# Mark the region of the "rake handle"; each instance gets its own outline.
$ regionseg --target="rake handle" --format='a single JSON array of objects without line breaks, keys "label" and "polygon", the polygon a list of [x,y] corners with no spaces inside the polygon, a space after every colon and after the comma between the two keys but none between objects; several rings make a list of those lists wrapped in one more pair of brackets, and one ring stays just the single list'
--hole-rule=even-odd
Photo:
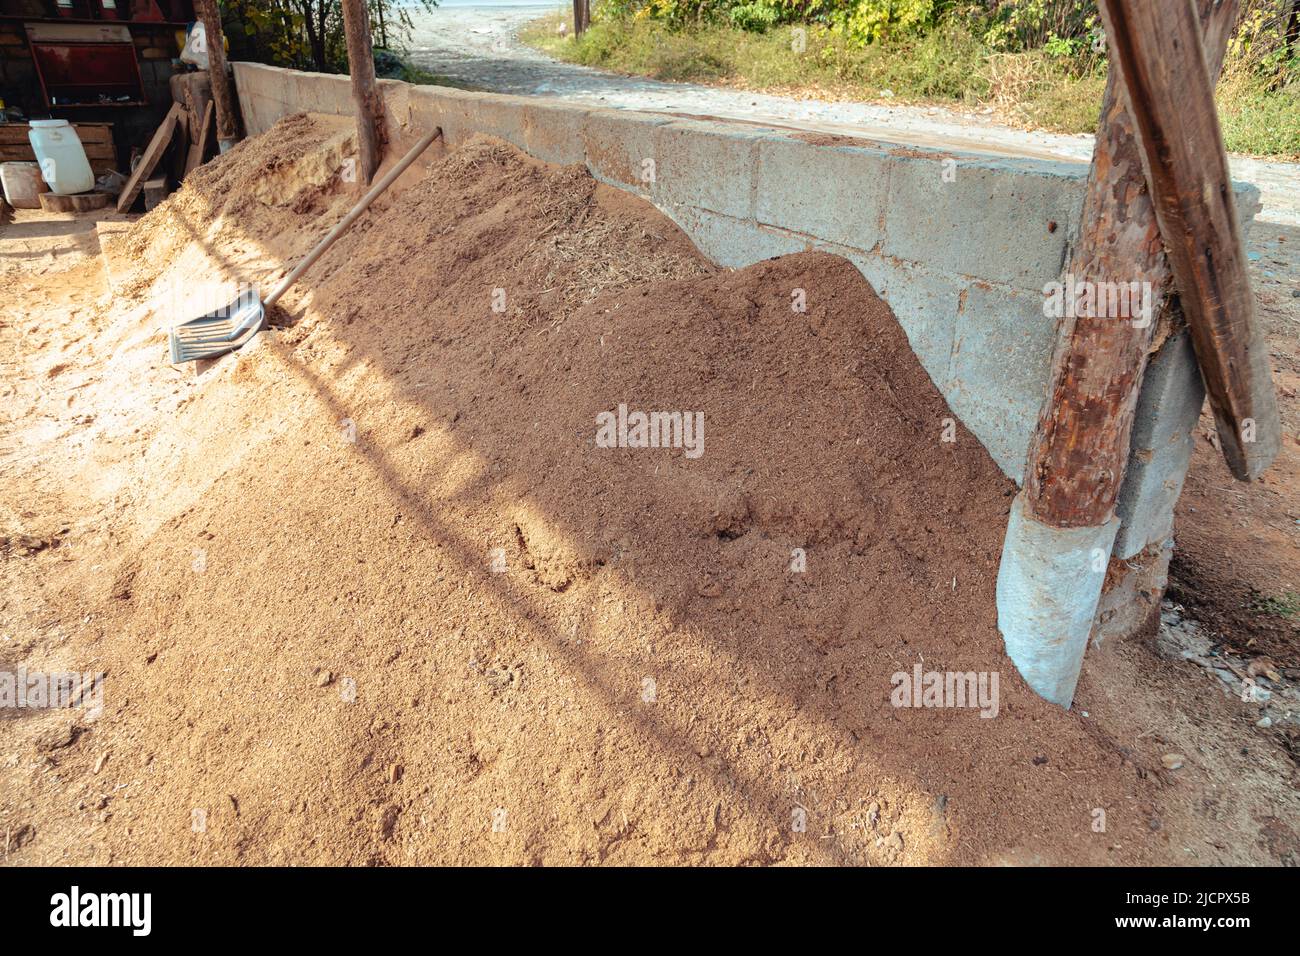
[{"label": "rake handle", "polygon": [[364,195],[348,213],[302,260],[264,301],[264,306],[271,306],[347,231],[375,199],[389,187],[416,159],[434,140],[442,137],[442,129],[437,127],[418,142],[401,160]]}]

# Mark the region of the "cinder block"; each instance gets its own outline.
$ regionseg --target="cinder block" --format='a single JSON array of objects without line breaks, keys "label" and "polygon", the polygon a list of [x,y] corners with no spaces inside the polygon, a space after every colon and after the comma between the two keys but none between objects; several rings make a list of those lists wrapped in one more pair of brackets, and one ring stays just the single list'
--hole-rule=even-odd
[{"label": "cinder block", "polygon": [[1056,320],[1043,316],[1042,295],[978,281],[972,285],[957,319],[946,394],[950,407],[980,440],[1004,473],[1021,484],[1028,448],[1045,395],[1056,333]]},{"label": "cinder block", "polygon": [[759,143],[755,216],[759,222],[809,234],[840,245],[869,251],[884,237],[885,209],[889,193],[889,156],[884,150],[867,146],[815,146],[797,139],[772,135]]},{"label": "cinder block", "polygon": [[655,128],[656,181],[652,193],[657,203],[669,206],[690,206],[740,219],[753,218],[753,198],[757,151],[766,134],[715,122],[675,121]]},{"label": "cinder block", "polygon": [[968,280],[930,270],[921,265],[888,259],[878,254],[830,246],[827,250],[843,255],[856,265],[878,295],[888,303],[906,334],[912,349],[938,389],[946,394],[949,388],[950,363],[957,320],[964,311],[971,284]]},{"label": "cinder block", "polygon": [[563,165],[585,163],[585,151],[580,132],[584,126],[588,108],[557,102],[540,102],[530,101],[524,108],[524,149],[531,155],[543,161]]},{"label": "cinder block", "polygon": [[349,115],[352,111],[350,81],[349,77],[307,73],[294,73],[290,74],[285,100],[293,104],[296,110],[337,115]]},{"label": "cinder block", "polygon": [[1149,364],[1140,393],[1133,430],[1130,456],[1116,509],[1122,523],[1116,542],[1116,557],[1130,559],[1153,542],[1165,540],[1173,531],[1173,513],[1189,467],[1194,447],[1194,437],[1205,395],[1204,387],[1189,336],[1185,332],[1167,341]]},{"label": "cinder block", "polygon": [[421,86],[406,86],[405,96],[385,91],[385,105],[391,107],[405,128],[426,130],[433,127],[442,127],[445,142],[449,146],[461,143],[477,132],[471,107],[472,97],[458,90]]},{"label": "cinder block", "polygon": [[772,257],[805,251],[813,246],[810,238],[775,229],[760,227],[751,220],[742,220],[687,206],[678,206],[664,210],[685,232],[703,254],[716,263],[727,268],[740,268]]},{"label": "cinder block", "polygon": [[1255,218],[1262,210],[1263,206],[1261,190],[1252,183],[1233,181],[1233,189],[1238,222],[1242,232],[1243,241],[1248,238]]},{"label": "cinder block", "polygon": [[466,128],[473,132],[499,138],[522,149],[525,144],[524,112],[527,102],[518,97],[477,94],[470,97],[457,98],[456,112],[462,115]]},{"label": "cinder block", "polygon": [[1077,223],[1083,195],[1084,179],[1065,174],[1071,167],[1064,163],[1059,176],[1027,171],[999,161],[956,156],[952,182],[944,179],[944,154],[896,154],[889,175],[890,195],[886,213],[884,254],[926,264],[937,270],[1036,291],[1060,276],[1067,241]]},{"label": "cinder block", "polygon": [[672,122],[671,118],[653,114],[607,109],[597,109],[586,112],[580,135],[583,143],[588,169],[598,181],[628,189],[643,195],[650,195],[658,175],[655,133],[658,128]]},{"label": "cinder block", "polygon": [[1136,554],[1122,558],[1113,552],[1104,590],[1100,597],[1091,634],[1091,644],[1098,648],[1108,641],[1138,635],[1153,617],[1159,614],[1160,603],[1168,583],[1168,572],[1173,550],[1171,538],[1156,543],[1135,562]]}]

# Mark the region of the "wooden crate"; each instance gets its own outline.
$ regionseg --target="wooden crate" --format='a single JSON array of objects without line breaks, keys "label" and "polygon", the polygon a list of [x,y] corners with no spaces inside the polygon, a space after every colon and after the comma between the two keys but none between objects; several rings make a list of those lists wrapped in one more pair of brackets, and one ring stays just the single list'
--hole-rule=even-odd
[{"label": "wooden crate", "polygon": [[[107,170],[115,169],[117,165],[111,123],[75,123],[73,126],[82,144],[93,172],[97,176]],[[35,162],[35,156],[28,138],[29,126],[23,123],[0,124],[0,162],[20,161]]]}]

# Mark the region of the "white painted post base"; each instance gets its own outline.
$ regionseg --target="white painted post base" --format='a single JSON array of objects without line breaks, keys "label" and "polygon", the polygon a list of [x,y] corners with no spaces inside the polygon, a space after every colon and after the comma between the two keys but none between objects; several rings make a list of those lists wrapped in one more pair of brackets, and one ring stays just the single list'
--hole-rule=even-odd
[{"label": "white painted post base", "polygon": [[1023,491],[1013,501],[999,571],[996,593],[999,627],[1008,655],[1028,684],[1041,696],[1068,709],[1071,703],[1089,638],[1119,522],[1117,517],[1101,527],[1056,528],[1040,523],[1025,513]]}]

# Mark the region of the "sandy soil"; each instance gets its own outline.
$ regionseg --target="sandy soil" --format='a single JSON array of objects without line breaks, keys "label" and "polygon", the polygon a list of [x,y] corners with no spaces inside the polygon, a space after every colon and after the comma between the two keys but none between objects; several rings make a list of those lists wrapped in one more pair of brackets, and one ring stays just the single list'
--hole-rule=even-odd
[{"label": "sandy soil", "polygon": [[[992,586],[1012,487],[967,432],[939,441],[947,412],[886,307],[847,261],[811,252],[722,273],[649,205],[595,184],[582,169],[546,167],[493,140],[428,156],[305,276],[255,345],[198,371],[167,366],[162,332],[214,276],[272,283],[340,217],[352,198],[336,172],[353,145],[337,121],[299,116],[201,169],[179,194],[132,227],[24,213],[0,235],[7,288],[3,316],[0,669],[104,671],[104,711],[24,709],[0,714],[0,830],[6,863],[1263,863],[1298,862],[1296,770],[1283,716],[1272,728],[1199,663],[1169,656],[1167,641],[1113,642],[1088,658],[1074,711],[1062,712],[1030,694],[1001,654]],[[1194,485],[1197,520],[1180,561],[1212,565],[1233,520],[1279,538],[1258,574],[1294,573],[1294,481],[1249,489],[1252,512],[1237,514]],[[618,406],[704,412],[706,450],[595,447],[596,415]],[[891,707],[892,674],[915,667],[999,674],[999,711]],[[1280,630],[1267,647],[1277,667],[1295,668],[1294,643]],[[791,311],[792,290],[804,289],[808,311]],[[1226,639],[1207,612],[1207,641]],[[1199,456],[1196,481],[1216,463]]]},{"label": "sandy soil", "polygon": [[1212,650],[1212,670],[1230,669],[1239,688],[1242,678],[1267,673],[1283,679],[1271,682],[1276,697],[1260,715],[1260,733],[1270,734],[1296,757],[1300,757],[1300,434],[1300,230],[1275,223],[1256,222],[1249,245],[1258,316],[1268,338],[1283,427],[1283,444],[1279,457],[1258,482],[1246,484],[1233,480],[1220,455],[1212,414],[1204,409],[1193,464],[1178,509],[1175,535],[1179,546],[1172,566],[1170,601],[1203,625],[1199,636]]}]

